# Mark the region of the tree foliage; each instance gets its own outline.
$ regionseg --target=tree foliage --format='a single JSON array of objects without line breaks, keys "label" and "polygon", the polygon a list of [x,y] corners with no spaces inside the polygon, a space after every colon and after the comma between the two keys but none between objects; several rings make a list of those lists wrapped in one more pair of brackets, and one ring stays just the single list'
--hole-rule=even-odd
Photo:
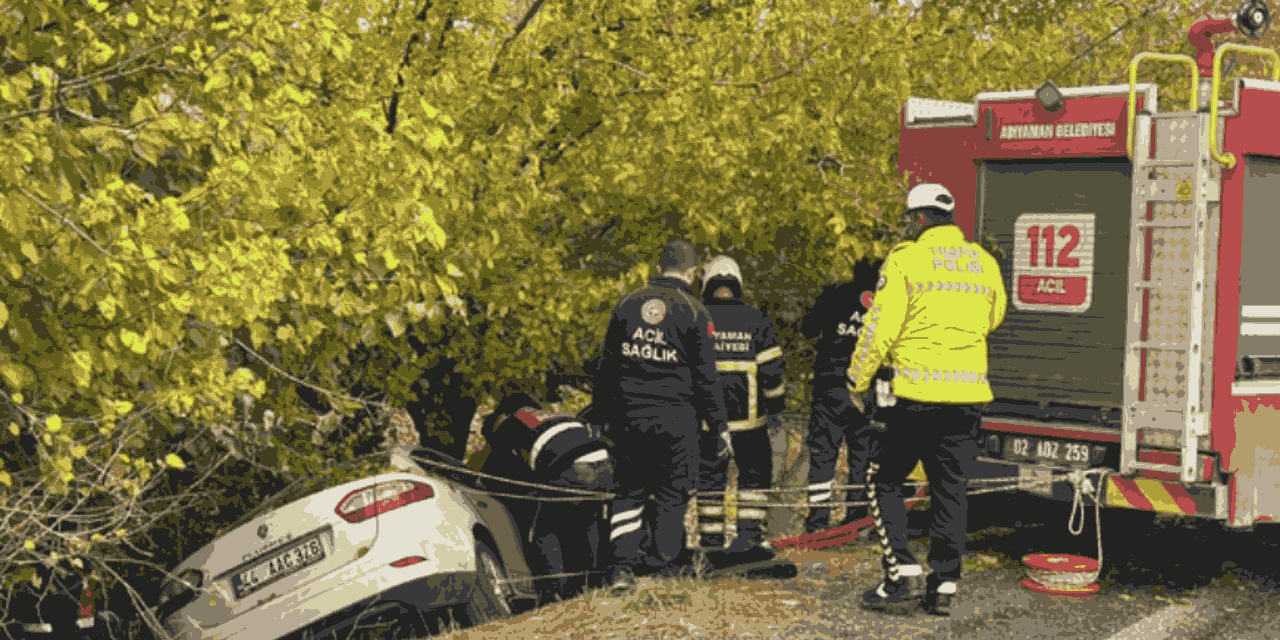
[{"label": "tree foliage", "polygon": [[[1179,3],[929,1],[918,8],[839,2],[537,0],[514,7],[498,0],[140,0],[125,2],[19,0],[0,13],[0,343],[0,399],[5,403],[2,564],[36,562],[50,550],[127,561],[126,543],[154,547],[169,539],[162,565],[211,535],[174,510],[238,508],[229,496],[353,453],[330,445],[331,412],[362,415],[378,425],[390,410],[421,405],[419,430],[435,438],[440,425],[421,417],[458,395],[478,401],[514,385],[540,389],[549,373],[572,379],[597,349],[612,302],[647,278],[663,242],[688,237],[704,254],[730,253],[745,265],[750,299],[781,319],[793,374],[805,371],[805,346],[788,328],[824,282],[849,276],[851,258],[886,252],[875,233],[879,214],[899,208],[905,183],[894,165],[899,108],[908,95],[964,101],[989,90],[1122,82],[1131,55],[1143,49],[1190,52],[1182,37],[1203,6]],[[49,528],[37,513],[71,514],[80,525],[74,534]],[[1179,95],[1178,71],[1160,70],[1166,94]],[[440,441],[460,444],[456,416]],[[802,406],[803,383],[790,402]]]}]

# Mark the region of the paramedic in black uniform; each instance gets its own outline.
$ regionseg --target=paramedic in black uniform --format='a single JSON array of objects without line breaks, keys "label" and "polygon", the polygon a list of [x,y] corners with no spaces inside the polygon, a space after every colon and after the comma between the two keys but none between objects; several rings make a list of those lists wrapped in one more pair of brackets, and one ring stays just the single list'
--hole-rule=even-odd
[{"label": "paramedic in black uniform", "polygon": [[[846,372],[865,317],[872,304],[882,261],[863,259],[854,263],[852,280],[826,287],[807,312],[801,324],[801,333],[809,340],[816,339],[812,399],[807,442],[810,451],[809,482],[809,513],[805,521],[805,532],[811,533],[828,528],[831,509],[828,505],[833,501],[837,458],[841,440],[846,444],[850,484],[859,488],[849,490],[845,497],[848,502],[866,501],[863,483],[872,440],[868,417],[854,408],[846,384]],[[862,507],[848,507],[841,526],[865,517],[869,509]],[[876,374],[877,388],[886,393],[893,370],[884,368]]]},{"label": "paramedic in black uniform", "polygon": [[663,274],[622,298],[613,310],[596,372],[594,407],[605,414],[614,460],[616,496],[610,511],[610,539],[615,551],[612,585],[616,592],[633,588],[635,571],[644,563],[649,542],[646,521],[652,526],[654,549],[671,572],[683,547],[684,519],[699,462],[698,433],[703,422],[725,443],[720,455],[730,455],[723,389],[715,367],[714,326],[709,312],[692,294],[692,283],[699,265],[692,246],[680,240],[666,244],[660,265]]}]

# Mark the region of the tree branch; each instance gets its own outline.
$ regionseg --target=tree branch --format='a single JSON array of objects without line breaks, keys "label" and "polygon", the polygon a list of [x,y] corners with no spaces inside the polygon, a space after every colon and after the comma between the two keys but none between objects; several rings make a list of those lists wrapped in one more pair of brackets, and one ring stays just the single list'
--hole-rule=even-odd
[{"label": "tree branch", "polygon": [[43,209],[49,213],[55,216],[93,246],[99,250],[104,256],[111,257],[110,253],[91,238],[73,222],[24,189],[19,186],[19,191],[36,203]]},{"label": "tree branch", "polygon": [[360,404],[367,407],[373,406],[388,411],[395,410],[391,407],[383,403],[360,399],[341,393],[330,391],[304,381],[291,375],[273,364],[269,360],[228,332],[222,332],[229,340],[242,348],[251,356],[279,375],[294,383],[326,396],[339,398]]}]

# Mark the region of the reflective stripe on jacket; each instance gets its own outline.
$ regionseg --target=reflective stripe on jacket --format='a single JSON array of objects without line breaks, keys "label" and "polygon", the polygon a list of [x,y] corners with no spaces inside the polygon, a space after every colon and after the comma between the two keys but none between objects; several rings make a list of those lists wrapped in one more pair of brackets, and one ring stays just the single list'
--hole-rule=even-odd
[{"label": "reflective stripe on jacket", "polygon": [[716,328],[717,365],[733,363],[756,367],[757,421],[748,425],[748,394],[747,371],[727,372],[720,366],[726,406],[731,429],[737,431],[757,428],[765,424],[767,416],[781,413],[786,406],[784,379],[785,362],[772,321],[760,310],[737,299],[723,300],[712,299],[706,302],[706,307],[711,314]]},{"label": "reflective stripe on jacket", "polygon": [[993,396],[988,380],[988,337],[1004,320],[1008,297],[997,261],[977,243],[966,241],[961,230],[953,224],[944,224],[925,230],[917,240],[897,244],[885,262],[872,308],[861,332],[847,373],[850,389],[861,394],[869,388],[874,372],[887,361],[892,362],[895,373],[892,385],[893,395],[921,402],[969,404],[991,403]]}]

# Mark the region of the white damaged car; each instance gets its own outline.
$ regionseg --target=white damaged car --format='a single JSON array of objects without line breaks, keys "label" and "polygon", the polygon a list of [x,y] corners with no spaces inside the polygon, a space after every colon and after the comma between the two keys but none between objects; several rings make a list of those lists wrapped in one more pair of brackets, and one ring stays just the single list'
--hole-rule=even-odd
[{"label": "white damaged car", "polygon": [[529,575],[518,531],[505,506],[475,491],[475,482],[465,474],[439,470],[424,461],[462,464],[430,449],[403,447],[332,467],[297,481],[258,506],[223,534],[174,568],[163,588],[155,614],[169,632],[181,640],[238,639],[260,640],[361,637],[366,630],[388,639],[392,626],[401,639],[438,632],[443,612],[465,626],[518,612],[533,605]]}]

